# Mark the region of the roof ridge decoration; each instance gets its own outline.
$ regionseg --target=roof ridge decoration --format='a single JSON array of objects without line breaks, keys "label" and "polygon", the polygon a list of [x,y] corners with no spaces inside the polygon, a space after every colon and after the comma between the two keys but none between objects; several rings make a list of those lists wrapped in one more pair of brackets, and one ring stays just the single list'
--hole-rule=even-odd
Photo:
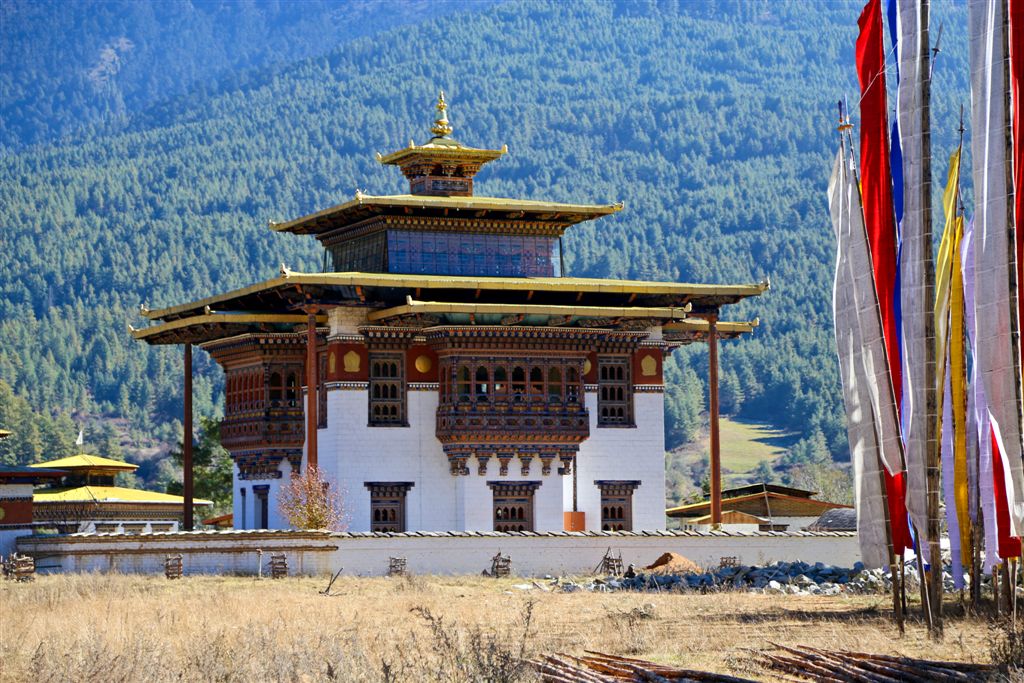
[{"label": "roof ridge decoration", "polygon": [[498,150],[478,149],[464,145],[451,137],[453,129],[448,118],[448,104],[442,89],[436,104],[436,117],[431,130],[433,136],[425,145],[416,145],[412,140],[406,148],[384,155],[377,154],[378,161],[385,165],[398,165],[410,183],[410,194],[447,197],[456,196],[468,197],[473,195],[473,178],[483,165],[500,157],[507,152],[507,145]]},{"label": "roof ridge decoration", "polygon": [[450,124],[447,114],[447,110],[448,106],[445,100],[444,91],[440,90],[438,100],[436,107],[437,117],[431,130],[435,138],[449,139],[453,131],[453,127]]}]

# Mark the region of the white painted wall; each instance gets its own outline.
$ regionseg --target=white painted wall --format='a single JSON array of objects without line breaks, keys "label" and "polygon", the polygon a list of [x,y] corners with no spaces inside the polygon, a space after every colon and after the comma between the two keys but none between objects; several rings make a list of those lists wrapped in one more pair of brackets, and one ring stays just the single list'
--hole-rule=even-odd
[{"label": "white painted wall", "polygon": [[[643,483],[633,492],[633,530],[665,530],[665,459],[664,436],[664,397],[662,393],[634,393],[635,428],[611,427],[597,427],[597,393],[588,391],[585,396],[586,405],[590,415],[590,437],[581,445],[578,457],[578,508],[585,513],[586,530],[601,530],[600,490],[593,482],[597,480],[639,480]],[[567,476],[564,484],[567,504],[565,510],[572,510],[572,478]]]},{"label": "white painted wall", "polygon": [[32,498],[33,486],[31,483],[0,483],[0,498]]},{"label": "white painted wall", "polygon": [[[292,469],[287,460],[283,460],[278,466],[278,470],[281,474],[280,478],[272,479],[239,479],[239,467],[235,466],[233,474],[233,523],[236,529],[256,529],[258,505],[254,487],[259,486],[268,486],[268,524],[270,529],[276,529],[287,528],[287,524],[280,510],[278,503],[278,495],[282,486],[288,483],[291,476]],[[246,491],[244,502],[240,491],[243,487]],[[245,505],[244,515],[241,507]]]},{"label": "white painted wall", "polygon": [[341,488],[349,521],[348,529],[354,531],[370,531],[370,494],[365,482],[415,482],[406,497],[406,528],[412,530],[449,530],[459,528],[456,516],[456,478],[449,473],[448,460],[435,434],[438,397],[436,391],[409,391],[407,395],[409,427],[368,427],[368,397],[365,389],[336,389],[328,391],[328,428],[320,430],[318,437],[318,459],[324,475]]},{"label": "white painted wall", "polygon": [[5,529],[0,526],[0,556],[6,557],[12,554],[16,548],[16,540],[20,537],[32,535],[33,531],[31,528],[11,528]]},{"label": "white painted wall", "polygon": [[475,575],[489,566],[491,558],[499,551],[511,557],[513,574],[528,575],[590,574],[608,548],[639,568],[652,562],[664,552],[676,552],[703,566],[717,565],[722,557],[736,557],[741,564],[765,564],[776,560],[818,562],[851,568],[860,558],[858,540],[855,533],[705,533],[693,532],[605,533],[503,534],[494,532],[451,534],[333,534],[325,532],[259,531],[222,531],[127,535],[93,534],[62,536],[26,536],[18,540],[18,552],[46,558],[46,565],[64,572],[111,571],[162,574],[165,556],[182,553],[185,573],[256,573],[262,548],[264,565],[274,551],[287,554],[291,574],[324,575],[343,567],[346,575],[378,576],[387,573],[388,557],[406,557],[409,571],[415,574]]}]

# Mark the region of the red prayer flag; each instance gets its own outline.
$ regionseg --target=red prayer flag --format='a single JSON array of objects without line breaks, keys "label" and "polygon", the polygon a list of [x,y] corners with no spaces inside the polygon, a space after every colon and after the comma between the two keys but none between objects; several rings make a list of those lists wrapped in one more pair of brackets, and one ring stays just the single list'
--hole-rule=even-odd
[{"label": "red prayer flag", "polygon": [[1000,558],[1007,559],[1021,556],[1021,538],[1009,535],[1010,523],[1007,490],[1004,464],[1006,455],[1001,452],[1000,444],[993,426],[991,433],[993,468],[993,478],[995,499],[997,536],[997,545]]},{"label": "red prayer flag", "polygon": [[[861,114],[860,140],[862,196],[865,222],[872,258],[876,291],[880,308],[890,373],[896,405],[900,403],[902,388],[899,343],[895,305],[897,261],[896,234],[888,137],[887,104],[882,18],[880,0],[869,0],[858,21],[860,32],[856,45],[856,59],[861,92],[860,110]],[[894,550],[899,555],[911,545],[904,499],[904,473],[886,473],[886,487],[888,495]]]}]

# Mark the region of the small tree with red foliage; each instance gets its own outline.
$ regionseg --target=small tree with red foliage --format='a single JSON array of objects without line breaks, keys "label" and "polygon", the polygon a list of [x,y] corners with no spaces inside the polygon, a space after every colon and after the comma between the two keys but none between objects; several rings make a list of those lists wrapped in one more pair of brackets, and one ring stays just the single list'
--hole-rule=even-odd
[{"label": "small tree with red foliage", "polygon": [[325,481],[316,467],[311,467],[301,474],[293,474],[289,482],[281,488],[278,498],[279,509],[290,526],[296,529],[324,529],[334,531],[344,531],[347,526],[347,520],[342,492],[335,488]]}]

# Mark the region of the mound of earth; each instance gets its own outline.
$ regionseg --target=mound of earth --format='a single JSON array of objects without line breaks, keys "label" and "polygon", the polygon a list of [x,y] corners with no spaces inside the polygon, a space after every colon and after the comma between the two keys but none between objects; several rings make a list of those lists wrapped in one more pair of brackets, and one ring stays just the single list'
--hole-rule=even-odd
[{"label": "mound of earth", "polygon": [[671,552],[666,552],[659,557],[655,562],[644,568],[647,572],[662,574],[678,574],[701,573],[703,570],[695,563],[689,559],[681,555]]}]

